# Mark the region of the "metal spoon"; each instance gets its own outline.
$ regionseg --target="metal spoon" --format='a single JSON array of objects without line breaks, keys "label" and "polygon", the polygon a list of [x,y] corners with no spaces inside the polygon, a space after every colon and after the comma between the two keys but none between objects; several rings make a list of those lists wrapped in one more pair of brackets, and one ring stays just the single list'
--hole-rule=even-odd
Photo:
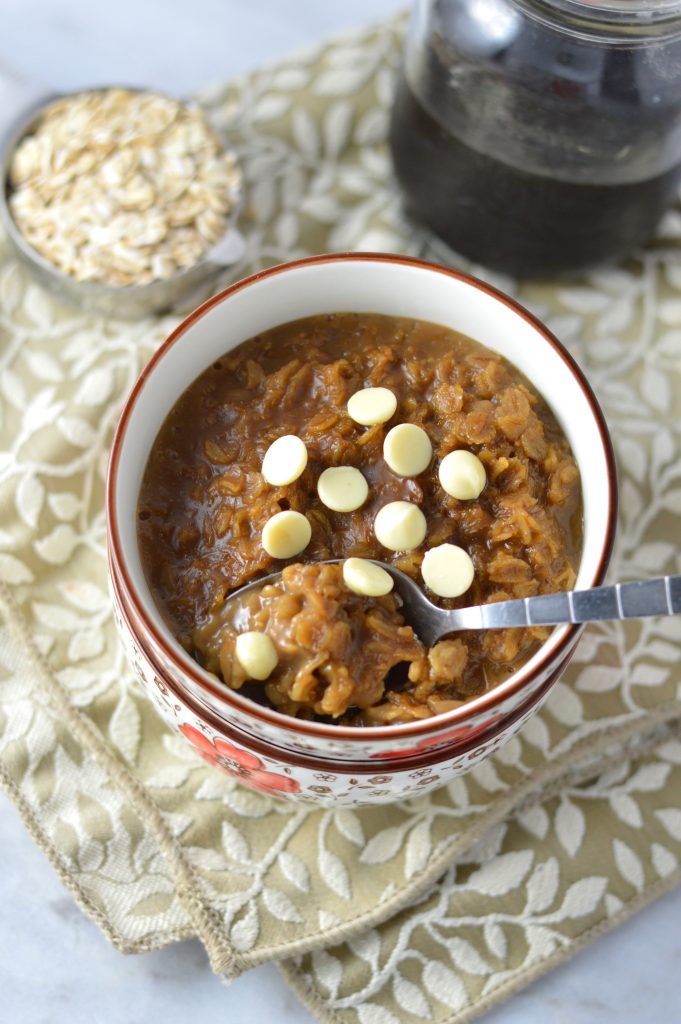
[{"label": "metal spoon", "polygon": [[[425,646],[430,647],[440,638],[455,631],[567,624],[681,614],[681,574],[581,590],[570,591],[449,610],[439,608],[428,599],[419,585],[400,570],[383,562],[371,560],[392,575],[395,591],[402,599],[405,618]],[[282,574],[277,572],[247,584],[229,596],[230,601],[266,584],[276,582]],[[344,559],[332,559],[320,564],[340,564]]]}]

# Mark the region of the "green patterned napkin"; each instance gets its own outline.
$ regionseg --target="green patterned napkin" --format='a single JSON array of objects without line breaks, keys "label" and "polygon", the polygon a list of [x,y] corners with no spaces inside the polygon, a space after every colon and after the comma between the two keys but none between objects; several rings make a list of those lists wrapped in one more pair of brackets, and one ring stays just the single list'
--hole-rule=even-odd
[{"label": "green patterned napkin", "polygon": [[[542,711],[490,761],[440,791],[390,807],[332,811],[299,807],[242,788],[200,760],[185,743],[168,731],[134,683],[113,628],[106,579],[103,481],[112,428],[135,375],[178,318],[124,324],[92,318],[60,306],[28,279],[0,240],[0,610],[0,778],[35,839],[81,906],[121,950],[144,951],[198,934],[216,971],[229,978],[265,960],[282,959],[285,977],[319,1019],[350,1024],[468,1020],[681,880],[681,618],[596,625],[587,631],[570,669]],[[455,259],[402,217],[385,143],[392,84],[401,44],[400,22],[352,35],[201,97],[212,119],[239,152],[246,179],[246,256],[230,278],[285,259],[341,248],[384,249]],[[493,277],[547,322],[584,365],[608,416],[620,459],[622,509],[613,580],[681,571],[677,529],[681,497],[681,211],[669,213],[657,242],[625,264],[567,282],[528,285]]]}]

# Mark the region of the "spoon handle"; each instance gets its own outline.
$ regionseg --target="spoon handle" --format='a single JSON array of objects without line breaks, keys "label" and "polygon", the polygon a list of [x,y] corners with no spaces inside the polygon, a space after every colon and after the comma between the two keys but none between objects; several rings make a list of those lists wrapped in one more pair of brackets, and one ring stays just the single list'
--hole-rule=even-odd
[{"label": "spoon handle", "polygon": [[599,587],[581,591],[577,590],[488,604],[472,608],[466,608],[450,613],[456,620],[458,629],[482,629],[575,623],[672,615],[681,613],[681,574]]}]

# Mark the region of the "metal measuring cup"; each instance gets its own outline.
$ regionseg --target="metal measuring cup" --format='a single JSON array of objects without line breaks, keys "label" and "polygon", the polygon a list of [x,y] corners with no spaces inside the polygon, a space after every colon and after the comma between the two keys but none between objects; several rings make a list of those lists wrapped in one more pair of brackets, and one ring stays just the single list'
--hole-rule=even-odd
[{"label": "metal measuring cup", "polygon": [[37,281],[58,298],[86,311],[113,318],[135,320],[172,310],[176,306],[191,303],[194,294],[207,291],[211,281],[220,273],[240,260],[245,250],[245,242],[235,225],[240,206],[240,195],[236,196],[224,235],[193,264],[179,270],[170,277],[139,285],[133,284],[118,286],[89,281],[79,281],[58,268],[34,249],[19,230],[9,208],[9,170],[15,150],[21,141],[35,130],[45,109],[59,99],[93,89],[58,94],[24,81],[0,69],[0,220],[6,232],[15,255]]}]

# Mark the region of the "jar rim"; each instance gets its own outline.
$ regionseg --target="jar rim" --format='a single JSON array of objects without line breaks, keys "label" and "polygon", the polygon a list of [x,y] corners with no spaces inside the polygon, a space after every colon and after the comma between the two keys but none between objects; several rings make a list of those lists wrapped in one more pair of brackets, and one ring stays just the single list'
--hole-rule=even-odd
[{"label": "jar rim", "polygon": [[519,6],[541,18],[543,12],[549,12],[553,20],[561,20],[577,29],[587,33],[591,30],[598,35],[609,33],[621,38],[637,39],[681,32],[681,0],[512,0]]},{"label": "jar rim", "polygon": [[596,18],[609,19],[613,17],[623,18],[632,23],[645,22],[677,15],[681,13],[681,0],[548,0],[548,4],[571,10]]}]

